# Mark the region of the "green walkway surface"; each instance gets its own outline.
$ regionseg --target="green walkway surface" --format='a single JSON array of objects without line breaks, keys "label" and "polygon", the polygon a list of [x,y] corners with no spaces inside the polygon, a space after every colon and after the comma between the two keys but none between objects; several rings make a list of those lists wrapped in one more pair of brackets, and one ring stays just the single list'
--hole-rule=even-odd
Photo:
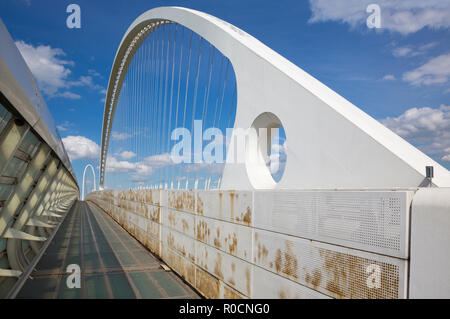
[{"label": "green walkway surface", "polygon": [[[160,267],[161,261],[156,258],[142,245],[122,228],[114,220],[92,203],[77,202],[68,214],[51,244],[34,271],[20,292],[17,298],[200,298],[197,294],[174,273],[165,271]],[[70,274],[65,271],[69,264],[76,264],[80,266],[81,272],[81,288],[68,288],[66,281]]]}]

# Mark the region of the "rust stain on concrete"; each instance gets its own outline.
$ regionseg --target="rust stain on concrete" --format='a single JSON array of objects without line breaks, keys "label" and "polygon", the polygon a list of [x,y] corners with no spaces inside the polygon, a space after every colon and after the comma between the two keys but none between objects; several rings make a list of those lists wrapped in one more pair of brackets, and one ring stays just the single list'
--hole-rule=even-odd
[{"label": "rust stain on concrete", "polygon": [[224,280],[224,278],[222,270],[222,257],[220,253],[217,253],[215,261],[214,274],[219,278],[222,280]]},{"label": "rust stain on concrete", "polygon": [[234,222],[234,203],[235,195],[233,191],[232,192],[231,191],[229,195],[230,197],[230,218],[231,222]]},{"label": "rust stain on concrete", "polygon": [[169,207],[174,208],[178,210],[192,212],[194,212],[195,206],[195,195],[188,191],[167,191],[168,197],[168,203]]},{"label": "rust stain on concrete", "polygon": [[182,224],[183,232],[186,233],[189,231],[189,226],[188,222],[184,219],[182,219]]},{"label": "rust stain on concrete", "polygon": [[219,249],[221,248],[220,233],[220,229],[218,226],[216,229],[216,237],[215,237],[213,242],[215,247]]},{"label": "rust stain on concrete", "polygon": [[222,219],[223,217],[223,193],[221,192],[220,191],[218,195],[219,197],[219,218]]},{"label": "rust stain on concrete", "polygon": [[201,241],[206,243],[210,233],[209,227],[208,229],[207,224],[205,221],[202,220],[197,222],[196,236],[197,240]]},{"label": "rust stain on concrete", "polygon": [[238,240],[236,234],[237,233],[233,233],[232,238],[230,233],[228,236],[229,236],[227,241],[228,245],[228,250],[230,254],[235,255],[236,255],[237,250]]},{"label": "rust stain on concrete", "polygon": [[251,277],[250,270],[247,266],[245,273],[246,279],[246,283],[247,295],[250,296],[251,294]]},{"label": "rust stain on concrete", "polygon": [[[360,257],[343,253],[322,249],[322,255],[324,259],[324,274],[327,279],[326,285],[326,289],[339,298],[356,298],[375,299],[398,298],[399,278],[398,270],[396,265],[375,261]],[[381,284],[380,288],[369,288],[366,281],[369,275],[365,271],[370,264],[375,264],[379,266],[381,270]]]},{"label": "rust stain on concrete", "polygon": [[198,214],[203,216],[204,214],[204,205],[203,201],[200,197],[198,193],[197,195],[197,205],[196,210]]},{"label": "rust stain on concrete", "polygon": [[298,279],[298,261],[292,247],[294,245],[289,241],[285,241],[285,250],[281,252],[281,249],[277,249],[274,264],[275,262],[275,269],[277,273],[283,274],[287,276],[296,280]]},{"label": "rust stain on concrete", "polygon": [[232,289],[227,287],[224,284],[223,287],[223,292],[224,290],[223,297],[225,299],[242,299],[242,296],[241,296]]},{"label": "rust stain on concrete", "polygon": [[201,270],[197,268],[196,271],[196,280],[195,287],[207,298],[212,298],[216,299],[220,297],[220,284],[218,280],[212,276]]},{"label": "rust stain on concrete", "polygon": [[[260,262],[264,262],[268,254],[268,249],[263,244],[259,243],[257,245],[257,261]],[[280,253],[281,255],[281,250]]]},{"label": "rust stain on concrete", "polygon": [[237,222],[241,222],[249,226],[251,225],[251,210],[249,206],[247,206],[245,213],[241,213],[240,217],[237,217],[236,220]]}]

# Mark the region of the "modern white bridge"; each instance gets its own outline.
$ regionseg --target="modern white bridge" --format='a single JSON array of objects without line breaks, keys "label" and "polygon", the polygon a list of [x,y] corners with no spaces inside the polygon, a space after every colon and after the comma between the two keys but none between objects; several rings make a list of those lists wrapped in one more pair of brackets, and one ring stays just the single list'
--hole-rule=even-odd
[{"label": "modern white bridge", "polygon": [[[146,11],[132,23],[122,39],[111,70],[103,118],[99,189],[86,195],[86,201],[90,210],[83,213],[94,236],[95,221],[114,220],[202,295],[208,298],[399,298],[450,297],[450,253],[450,172],[326,86],[245,32],[211,15],[180,7],[163,7]],[[11,224],[5,218],[15,214],[0,210],[4,225],[0,227],[6,244],[2,251],[2,276],[18,281],[0,281],[0,286],[9,287],[9,296],[16,295],[57,231],[43,233],[44,223],[59,227],[59,217],[52,215],[56,210],[64,215],[78,197],[78,187],[65,154],[55,147],[56,159],[62,163],[71,190],[57,202],[58,185],[49,188],[47,200],[30,208],[27,214],[40,223]],[[18,113],[27,126],[35,127],[27,109],[18,109],[19,101],[32,110],[37,109],[19,75],[10,73],[8,65],[20,62],[9,60],[5,49],[1,49],[1,90],[7,109]],[[136,297],[150,296],[141,293],[125,266],[124,271]],[[36,257],[29,263],[22,256],[29,242]],[[116,296],[112,279],[105,274],[105,286],[110,296]],[[36,125],[38,137],[51,146],[45,130],[41,133]],[[103,269],[107,269],[101,247],[96,247]],[[43,245],[36,246],[34,235],[35,230],[42,236]],[[177,154],[173,152],[178,143],[187,141]],[[180,284],[185,293],[179,297],[194,296]],[[85,168],[81,195],[84,199]]]}]

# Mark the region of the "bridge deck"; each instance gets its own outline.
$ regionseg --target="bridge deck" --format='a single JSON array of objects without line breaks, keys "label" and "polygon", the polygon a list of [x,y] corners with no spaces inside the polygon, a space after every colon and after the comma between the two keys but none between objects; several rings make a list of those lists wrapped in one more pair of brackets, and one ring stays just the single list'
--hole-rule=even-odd
[{"label": "bridge deck", "polygon": [[[83,202],[77,202],[68,214],[47,251],[38,264],[36,269],[19,294],[17,298],[198,298],[197,294],[177,276],[173,273],[164,271],[160,266],[160,261],[99,208],[91,203]],[[78,264],[81,269],[81,288],[68,288],[66,282],[68,275],[65,268],[71,264]]]}]

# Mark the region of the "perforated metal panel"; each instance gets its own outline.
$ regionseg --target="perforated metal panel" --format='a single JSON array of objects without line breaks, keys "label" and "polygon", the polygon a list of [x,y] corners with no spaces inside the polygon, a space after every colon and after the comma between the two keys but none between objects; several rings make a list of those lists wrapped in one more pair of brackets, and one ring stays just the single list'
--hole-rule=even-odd
[{"label": "perforated metal panel", "polygon": [[196,216],[196,240],[200,241],[222,251],[250,262],[251,261],[253,230],[252,228],[238,224],[223,221],[211,218],[200,216]]},{"label": "perforated metal panel", "polygon": [[279,276],[279,275],[259,267],[253,267],[253,273],[252,298],[261,299],[259,298],[268,299],[330,299],[331,297],[304,286],[285,278]]},{"label": "perforated metal panel", "polygon": [[402,258],[408,258],[408,235],[409,209],[413,192],[406,191],[394,191],[390,192],[380,191],[281,191],[277,192],[259,191],[254,194],[255,216],[255,227],[267,230],[340,245]]},{"label": "perforated metal panel", "polygon": [[213,190],[201,191],[197,191],[197,214],[207,217],[247,226],[252,226],[252,192],[248,191],[221,191]]},{"label": "perforated metal panel", "polygon": [[[335,298],[406,298],[407,261],[400,259],[317,242],[255,229],[254,256],[254,264],[300,284]],[[370,282],[375,270],[370,267],[377,267],[378,273],[379,286],[371,286]]]}]

